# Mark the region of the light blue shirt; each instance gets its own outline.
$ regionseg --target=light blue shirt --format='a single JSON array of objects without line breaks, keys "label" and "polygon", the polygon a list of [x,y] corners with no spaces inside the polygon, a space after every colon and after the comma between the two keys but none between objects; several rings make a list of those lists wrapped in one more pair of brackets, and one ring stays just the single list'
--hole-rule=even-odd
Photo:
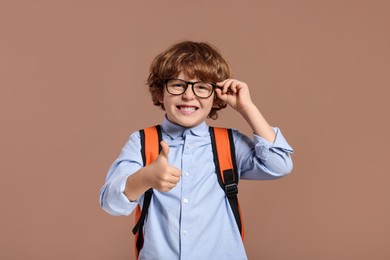
[{"label": "light blue shirt", "polygon": [[[188,129],[171,123],[165,118],[162,124],[163,138],[169,145],[170,149],[168,160],[170,164],[180,169],[182,174],[179,182],[170,192],[160,192],[155,189],[144,228],[144,245],[138,259],[164,259],[168,260],[181,259],[189,260],[210,259],[238,260],[247,258],[241,237],[231,209],[224,192],[218,183],[213,156],[208,126],[205,122],[196,127]],[[286,141],[278,128],[274,128],[276,135],[275,141],[271,143],[256,135],[252,139],[236,130],[233,131],[238,171],[241,179],[264,180],[274,179],[289,174],[292,169],[292,161],[290,155],[293,151]],[[129,215],[138,204],[143,205],[143,194],[134,202],[130,202],[124,194],[125,185],[127,177],[143,167],[139,132],[135,132],[130,137],[119,156],[109,169],[105,183],[100,192],[100,199],[101,207],[111,215]]]}]

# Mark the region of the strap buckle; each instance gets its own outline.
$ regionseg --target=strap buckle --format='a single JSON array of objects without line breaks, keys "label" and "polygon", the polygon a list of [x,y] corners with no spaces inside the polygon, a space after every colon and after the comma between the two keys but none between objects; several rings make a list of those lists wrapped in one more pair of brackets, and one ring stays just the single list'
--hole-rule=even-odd
[{"label": "strap buckle", "polygon": [[238,187],[236,183],[231,183],[233,184],[226,184],[225,187],[225,192],[227,196],[230,196],[238,194]]}]

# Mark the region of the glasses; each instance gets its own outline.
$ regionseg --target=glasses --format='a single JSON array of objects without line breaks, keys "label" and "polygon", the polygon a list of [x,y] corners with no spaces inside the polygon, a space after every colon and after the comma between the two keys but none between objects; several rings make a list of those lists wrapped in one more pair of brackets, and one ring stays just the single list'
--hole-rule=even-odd
[{"label": "glasses", "polygon": [[168,93],[172,95],[182,95],[187,89],[190,84],[192,86],[192,90],[195,95],[196,96],[200,98],[207,98],[211,96],[216,86],[216,85],[212,83],[198,82],[191,82],[180,79],[174,78],[169,79],[165,80],[165,85]]}]

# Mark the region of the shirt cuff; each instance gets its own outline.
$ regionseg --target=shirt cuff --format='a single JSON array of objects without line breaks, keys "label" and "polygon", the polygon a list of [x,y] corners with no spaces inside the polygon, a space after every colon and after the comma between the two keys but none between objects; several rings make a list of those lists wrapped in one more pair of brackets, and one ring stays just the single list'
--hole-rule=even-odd
[{"label": "shirt cuff", "polygon": [[124,192],[126,184],[126,181],[128,176],[121,176],[121,177],[114,180],[112,184],[109,186],[111,187],[108,191],[107,197],[109,197],[111,201],[107,201],[109,204],[111,209],[121,215],[129,215],[135,207],[134,203],[135,204],[139,203],[136,201],[132,202],[125,196]]},{"label": "shirt cuff", "polygon": [[279,128],[275,127],[273,129],[276,135],[274,142],[272,143],[263,138],[258,135],[254,134],[254,138],[255,146],[256,156],[262,160],[265,161],[268,159],[271,152],[275,152],[282,151],[286,153],[293,153],[293,151],[292,147],[288,144],[286,140],[282,134]]}]

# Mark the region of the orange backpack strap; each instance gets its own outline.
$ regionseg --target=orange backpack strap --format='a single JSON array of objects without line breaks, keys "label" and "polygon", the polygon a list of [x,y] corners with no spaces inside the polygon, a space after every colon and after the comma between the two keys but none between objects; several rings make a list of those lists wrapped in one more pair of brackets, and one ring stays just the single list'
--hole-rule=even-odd
[{"label": "orange backpack strap", "polygon": [[[157,157],[161,149],[160,143],[162,139],[162,135],[160,126],[159,125],[147,128],[140,130],[141,149],[141,153],[143,161],[143,165],[146,166],[153,162]],[[142,249],[144,240],[143,237],[143,228],[145,219],[147,215],[149,206],[152,198],[153,193],[153,189],[151,188],[144,193],[144,200],[142,208],[138,205],[136,209],[136,224],[132,231],[135,236],[135,244],[136,254],[137,260],[140,250]]]},{"label": "orange backpack strap", "polygon": [[239,178],[236,164],[236,160],[234,143],[232,129],[211,127],[209,128],[213,152],[214,160],[215,165],[219,183],[221,187],[225,192],[225,193],[230,205],[242,238],[244,240],[244,229],[242,221],[242,217],[237,195],[238,193],[238,186]]}]

